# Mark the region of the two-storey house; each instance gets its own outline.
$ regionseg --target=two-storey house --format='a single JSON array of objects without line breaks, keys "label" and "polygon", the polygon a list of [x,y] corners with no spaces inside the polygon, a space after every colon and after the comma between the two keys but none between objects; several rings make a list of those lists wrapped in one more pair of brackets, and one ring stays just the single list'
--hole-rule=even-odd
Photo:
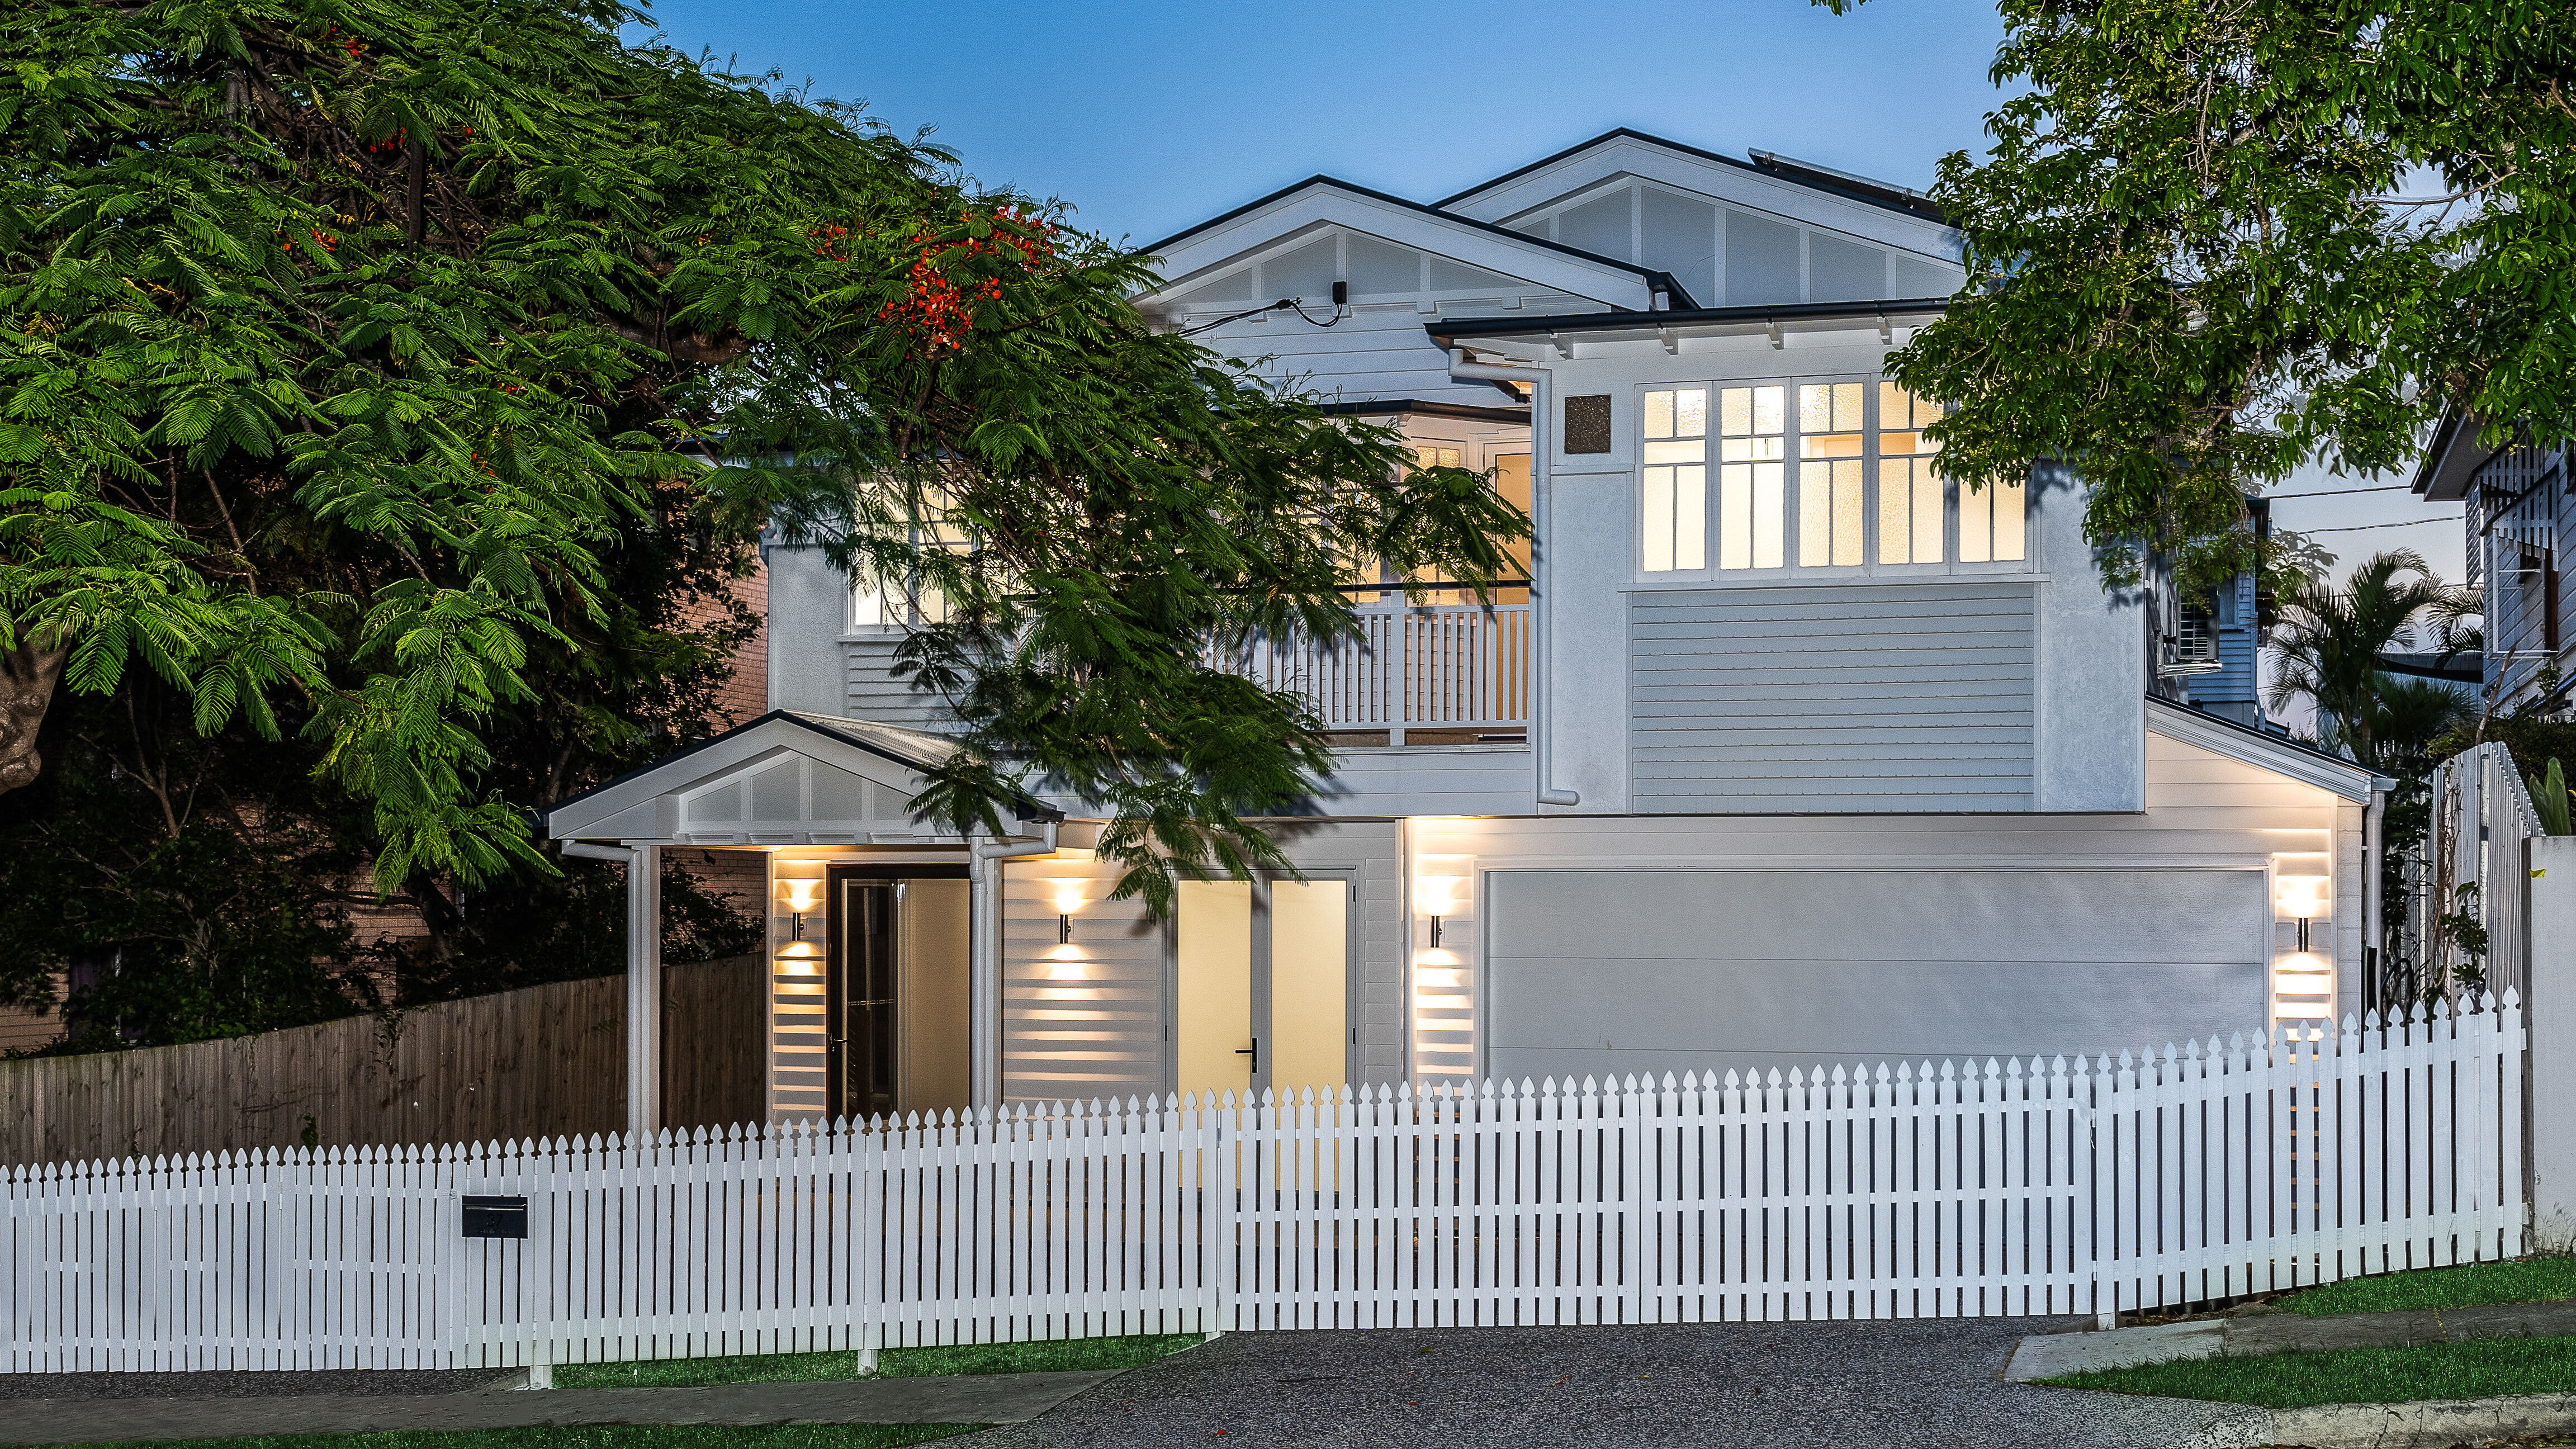
[{"label": "two-storey house", "polygon": [[[551,834],[611,851],[684,845],[760,852],[773,887],[771,1112],[778,1117],[1070,1096],[1850,1065],[1901,1058],[2057,1056],[2240,1033],[2356,1009],[2375,793],[2370,773],[2252,728],[2260,715],[2184,702],[2219,650],[2153,597],[2105,589],[2081,533],[2081,481],[2058,472],[1977,490],[1945,477],[1923,432],[1935,409],[1883,378],[1883,364],[1961,283],[1956,237],[1919,194],[1757,152],[1747,162],[1622,130],[1430,205],[1317,176],[1156,244],[1166,282],[1135,305],[1349,414],[1398,426],[1423,460],[1484,470],[1535,522],[1526,581],[1488,605],[1444,596],[1417,607],[1379,578],[1357,578],[1368,647],[1325,652],[1287,640],[1243,665],[1310,693],[1340,749],[1328,792],[1278,829],[1304,878],[1186,885],[1171,923],[1110,900],[1081,801],[1031,802],[1017,836],[966,841],[924,830],[903,804],[947,744],[938,710],[886,671],[904,621],[806,549],[770,552],[770,716],[553,810]],[[2202,632],[2238,632],[2251,674],[2252,596],[2223,599]],[[638,1052],[650,1051],[649,932],[638,932]]]},{"label": "two-storey house", "polygon": [[2562,621],[2562,595],[2569,581],[2555,542],[2562,527],[2576,527],[2576,470],[2567,447],[2541,449],[2515,438],[2495,447],[2482,442],[2478,420],[2454,413],[2436,431],[2412,481],[2413,492],[2433,503],[2462,502],[2466,585],[2481,595],[2485,642],[2483,657],[2466,661],[2480,666],[2480,704],[2499,713],[2562,703],[2576,683],[2576,641]]}]

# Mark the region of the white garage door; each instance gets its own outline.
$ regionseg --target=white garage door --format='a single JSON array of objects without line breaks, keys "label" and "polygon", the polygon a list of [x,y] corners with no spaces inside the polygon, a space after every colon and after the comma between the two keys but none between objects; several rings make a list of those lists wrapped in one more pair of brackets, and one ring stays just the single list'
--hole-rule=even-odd
[{"label": "white garage door", "polygon": [[2260,870],[2003,870],[1499,871],[1489,877],[1486,1004],[1487,1071],[1511,1079],[1866,1062],[1905,1058],[2073,1056],[2260,1029],[2264,1022],[2269,907]]}]

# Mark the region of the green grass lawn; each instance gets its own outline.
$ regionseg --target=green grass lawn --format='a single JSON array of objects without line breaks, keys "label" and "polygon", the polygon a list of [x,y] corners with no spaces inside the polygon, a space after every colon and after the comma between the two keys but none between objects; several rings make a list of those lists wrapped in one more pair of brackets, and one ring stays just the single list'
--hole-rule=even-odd
[{"label": "green grass lawn", "polygon": [[[1202,1342],[1202,1335],[1185,1334],[883,1350],[879,1362],[879,1377],[907,1377],[1134,1368]],[[855,1374],[855,1354],[837,1352],[556,1366],[553,1379],[557,1388],[668,1386],[847,1379]]]},{"label": "green grass lawn", "polygon": [[[893,1425],[736,1427],[696,1425],[690,1426],[602,1426],[546,1427],[474,1431],[412,1431],[357,1435],[285,1435],[189,1441],[189,1449],[892,1449],[975,1432],[982,1425]],[[164,1449],[159,1445],[89,1446],[85,1449]]]},{"label": "green grass lawn", "polygon": [[2576,1337],[2536,1339],[2497,1339],[2466,1343],[2179,1361],[2041,1380],[2054,1386],[2289,1408],[2338,1403],[2372,1403],[2576,1391]]},{"label": "green grass lawn", "polygon": [[2350,1279],[2291,1295],[2275,1305],[2306,1316],[2318,1317],[2358,1313],[2435,1309],[2482,1304],[2502,1304],[2576,1298],[2576,1256],[2553,1256],[2432,1270],[2419,1270]]}]

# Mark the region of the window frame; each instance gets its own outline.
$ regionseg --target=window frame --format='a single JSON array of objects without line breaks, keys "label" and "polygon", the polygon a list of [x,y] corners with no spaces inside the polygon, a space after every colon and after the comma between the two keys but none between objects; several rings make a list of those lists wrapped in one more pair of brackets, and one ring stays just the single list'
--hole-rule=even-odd
[{"label": "window frame", "polygon": [[[1812,580],[1890,579],[2029,574],[2038,568],[2029,527],[2028,485],[2023,490],[2022,558],[1966,562],[1960,558],[1964,486],[1956,478],[1942,477],[1942,558],[1936,562],[1881,563],[1882,488],[1882,384],[1891,381],[1883,373],[1821,372],[1762,376],[1657,380],[1633,385],[1629,427],[1630,587],[1693,587]],[[1724,568],[1719,449],[1724,388],[1783,388],[1781,563],[1775,567]],[[1863,486],[1859,564],[1800,564],[1802,466],[1832,460],[1804,458],[1806,432],[1800,425],[1800,387],[1863,384],[1860,467]],[[1706,389],[1708,426],[1702,440],[1703,566],[1696,569],[1648,570],[1645,502],[1647,394]],[[1901,458],[1938,457],[1919,453],[1896,455]]]}]

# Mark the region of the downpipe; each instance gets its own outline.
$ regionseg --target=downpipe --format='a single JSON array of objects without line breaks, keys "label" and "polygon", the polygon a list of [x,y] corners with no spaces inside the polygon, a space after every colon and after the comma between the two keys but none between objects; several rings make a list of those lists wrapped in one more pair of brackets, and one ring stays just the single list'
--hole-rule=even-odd
[{"label": "downpipe", "polygon": [[[1549,632],[1552,603],[1547,587],[1549,569],[1548,550],[1538,544],[1534,515],[1531,578],[1533,601],[1533,642],[1534,667],[1531,733],[1537,803],[1569,807],[1581,803],[1578,791],[1553,788]],[[1480,363],[1469,360],[1463,348],[1451,348],[1449,374],[1457,379],[1511,381],[1531,387],[1533,464],[1544,454],[1549,374],[1545,370]]]}]

